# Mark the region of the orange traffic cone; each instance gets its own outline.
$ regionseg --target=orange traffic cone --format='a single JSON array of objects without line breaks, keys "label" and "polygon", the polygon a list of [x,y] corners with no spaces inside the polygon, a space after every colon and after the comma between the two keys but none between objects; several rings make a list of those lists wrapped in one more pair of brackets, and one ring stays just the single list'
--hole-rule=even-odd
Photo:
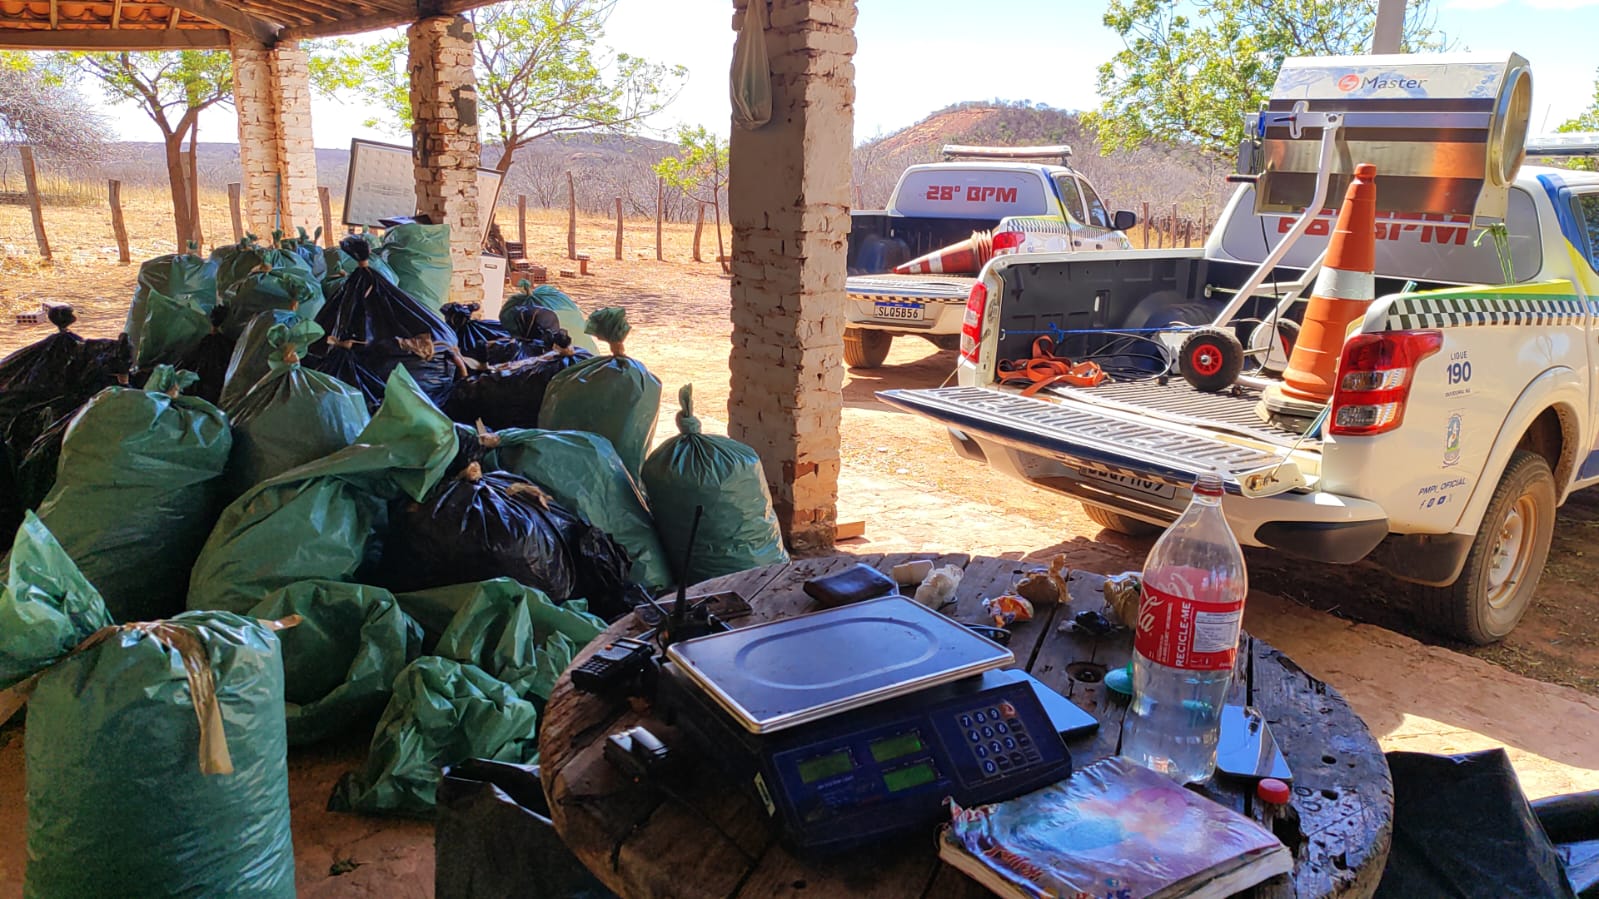
[{"label": "orange traffic cone", "polygon": [[893,271],[898,274],[977,274],[992,257],[992,231],[977,231],[971,237],[898,266]]},{"label": "orange traffic cone", "polygon": [[[1356,166],[1354,178],[1348,189],[1319,274],[1284,375],[1280,393],[1285,400],[1321,404],[1328,402],[1334,391],[1337,368],[1350,324],[1363,316],[1374,297],[1375,213],[1376,167],[1368,162]],[[1272,391],[1264,398],[1269,407],[1272,403]]]}]

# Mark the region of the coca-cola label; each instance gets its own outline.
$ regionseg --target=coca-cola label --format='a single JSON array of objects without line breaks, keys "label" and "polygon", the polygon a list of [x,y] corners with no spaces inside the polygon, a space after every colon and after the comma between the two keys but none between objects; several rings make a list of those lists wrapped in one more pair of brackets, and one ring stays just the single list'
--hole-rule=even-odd
[{"label": "coca-cola label", "polygon": [[1153,588],[1146,583],[1143,587],[1135,644],[1136,651],[1151,661],[1178,669],[1216,671],[1233,669],[1235,661],[1240,621],[1244,606],[1244,597],[1225,601],[1205,601],[1185,598]]}]

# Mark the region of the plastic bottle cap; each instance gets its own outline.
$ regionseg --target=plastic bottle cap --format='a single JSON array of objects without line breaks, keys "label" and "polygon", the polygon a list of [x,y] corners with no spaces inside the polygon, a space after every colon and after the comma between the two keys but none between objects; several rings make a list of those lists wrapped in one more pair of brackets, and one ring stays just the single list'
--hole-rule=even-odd
[{"label": "plastic bottle cap", "polygon": [[1257,784],[1257,795],[1262,801],[1276,805],[1286,804],[1290,800],[1292,795],[1290,787],[1283,781],[1273,778],[1264,778]]},{"label": "plastic bottle cap", "polygon": [[1119,668],[1110,670],[1104,677],[1104,685],[1111,691],[1126,696],[1130,696],[1132,692],[1132,678],[1126,669]]}]

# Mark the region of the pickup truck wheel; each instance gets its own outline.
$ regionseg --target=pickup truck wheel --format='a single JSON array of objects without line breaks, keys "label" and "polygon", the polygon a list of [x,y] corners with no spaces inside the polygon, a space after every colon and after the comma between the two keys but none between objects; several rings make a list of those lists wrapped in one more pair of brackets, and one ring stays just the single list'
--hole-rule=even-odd
[{"label": "pickup truck wheel", "polygon": [[846,328],[844,334],[844,359],[851,368],[870,369],[880,367],[885,360],[891,347],[892,335],[884,331],[859,328]]},{"label": "pickup truck wheel", "polygon": [[1197,390],[1211,392],[1223,390],[1235,383],[1242,369],[1244,354],[1241,342],[1232,332],[1218,328],[1208,327],[1195,330],[1184,340],[1178,355],[1178,372]]},{"label": "pickup truck wheel", "polygon": [[1498,641],[1509,634],[1530,605],[1550,551],[1555,514],[1556,486],[1546,460],[1533,452],[1519,451],[1514,454],[1496,488],[1458,580],[1449,587],[1432,591],[1430,611],[1439,629],[1454,637],[1480,646]]},{"label": "pickup truck wheel", "polygon": [[1102,507],[1084,502],[1081,505],[1086,516],[1092,521],[1111,531],[1134,537],[1150,536],[1159,533],[1162,529],[1155,525]]}]

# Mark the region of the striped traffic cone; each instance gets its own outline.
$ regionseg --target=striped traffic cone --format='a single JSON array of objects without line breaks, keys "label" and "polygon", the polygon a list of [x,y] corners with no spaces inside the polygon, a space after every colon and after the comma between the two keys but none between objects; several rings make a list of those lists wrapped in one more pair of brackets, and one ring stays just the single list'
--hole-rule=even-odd
[{"label": "striped traffic cone", "polygon": [[977,274],[992,257],[992,231],[977,231],[971,237],[898,266],[893,271],[897,274]]},{"label": "striped traffic cone", "polygon": [[1310,299],[1280,387],[1275,384],[1262,395],[1266,406],[1273,411],[1291,413],[1305,411],[1303,404],[1325,405],[1333,395],[1339,361],[1350,325],[1364,316],[1375,295],[1374,275],[1376,166],[1365,162],[1356,167]]}]

